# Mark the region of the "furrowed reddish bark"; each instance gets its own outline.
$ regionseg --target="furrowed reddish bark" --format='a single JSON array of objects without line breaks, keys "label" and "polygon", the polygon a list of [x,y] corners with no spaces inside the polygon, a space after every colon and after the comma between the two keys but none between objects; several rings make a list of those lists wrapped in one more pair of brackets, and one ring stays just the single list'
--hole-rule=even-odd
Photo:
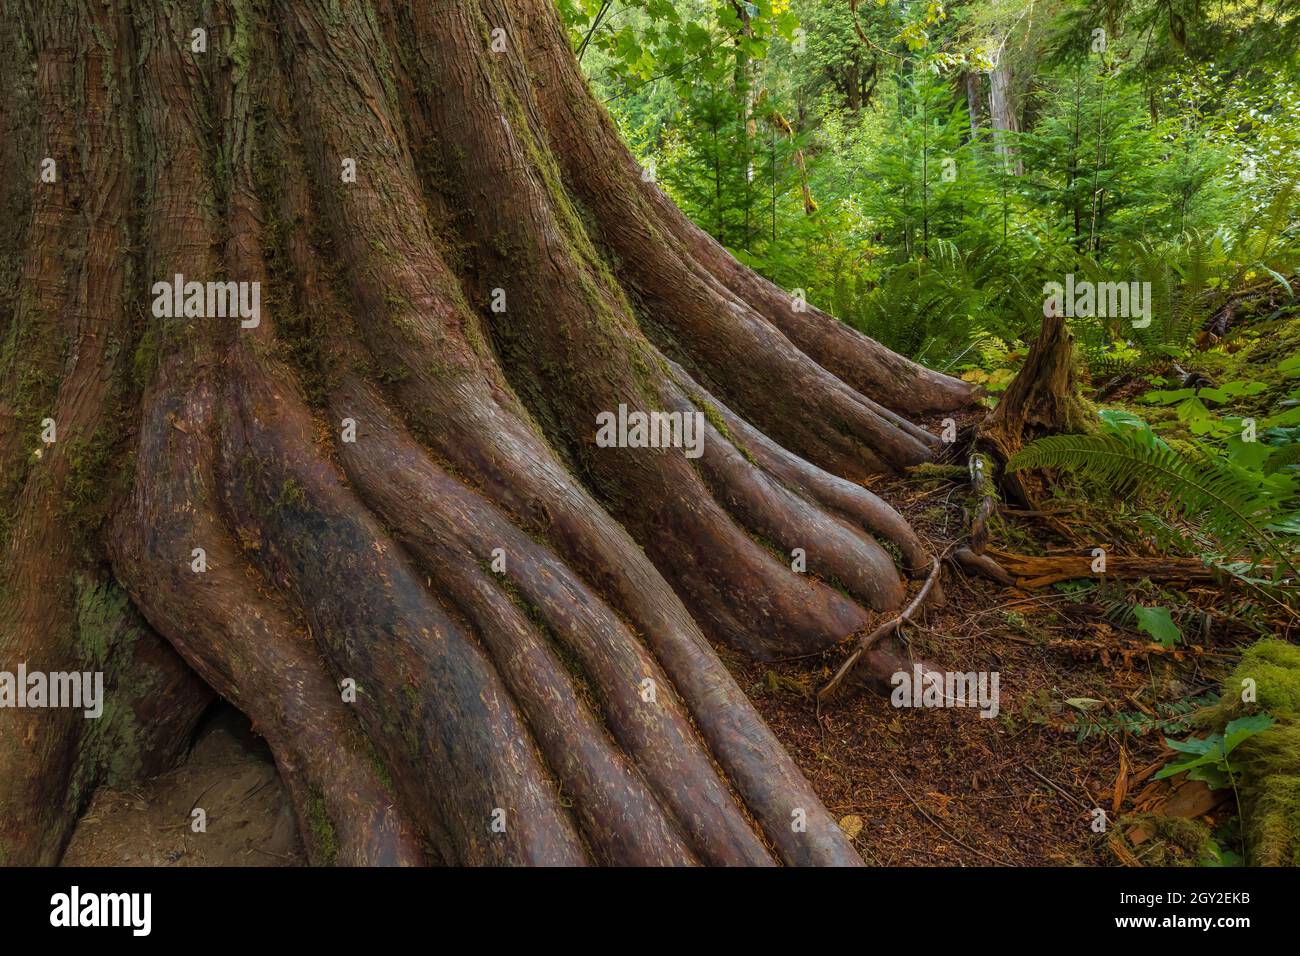
[{"label": "furrowed reddish bark", "polygon": [[[373,864],[861,865],[862,859],[725,667],[709,640],[766,660],[822,652],[869,631],[906,601],[904,578],[932,566],[928,547],[896,512],[854,480],[929,459],[938,441],[892,408],[956,408],[970,390],[884,350],[816,310],[789,314],[784,294],[738,264],[641,177],[583,82],[550,5],[540,0],[394,3],[58,1],[14,6],[0,34],[0,74],[22,82],[0,110],[0,173],[27,176],[35,156],[56,154],[65,177],[30,194],[0,183],[0,208],[25,211],[17,241],[0,249],[22,268],[0,275],[0,332],[22,348],[24,367],[0,368],[0,443],[9,566],[0,591],[0,651],[72,664],[80,592],[119,581],[133,603],[113,633],[139,633],[130,660],[167,677],[132,705],[152,753],[171,754],[213,690],[244,711],[272,749],[313,862]],[[78,728],[67,713],[0,714],[0,810],[13,808],[23,829],[0,816],[0,860],[53,862],[82,799],[42,806],[79,771]],[[113,427],[98,456],[117,481],[90,507],[92,532],[67,507],[86,485],[69,442],[29,460],[44,409],[73,437]],[[598,443],[597,420],[620,407],[700,422],[698,450]],[[257,321],[200,306],[175,317],[154,309],[153,284],[182,280],[260,289]],[[892,638],[863,656],[869,677],[911,664]]]}]

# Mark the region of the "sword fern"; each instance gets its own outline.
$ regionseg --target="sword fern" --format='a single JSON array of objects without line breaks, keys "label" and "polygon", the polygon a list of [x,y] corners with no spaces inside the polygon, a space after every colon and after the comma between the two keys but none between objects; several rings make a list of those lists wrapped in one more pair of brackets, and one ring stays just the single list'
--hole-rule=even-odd
[{"label": "sword fern", "polygon": [[1121,433],[1098,434],[1049,436],[1033,442],[1011,458],[1007,466],[1008,473],[1036,467],[1069,471],[1109,489],[1116,495],[1161,503],[1169,513],[1195,524],[1229,555],[1253,552],[1255,564],[1265,554],[1271,556],[1279,567],[1296,571],[1284,542],[1291,531],[1294,513],[1300,506],[1295,478],[1287,474],[1264,475],[1208,455],[1186,456],[1162,443],[1149,442]]}]

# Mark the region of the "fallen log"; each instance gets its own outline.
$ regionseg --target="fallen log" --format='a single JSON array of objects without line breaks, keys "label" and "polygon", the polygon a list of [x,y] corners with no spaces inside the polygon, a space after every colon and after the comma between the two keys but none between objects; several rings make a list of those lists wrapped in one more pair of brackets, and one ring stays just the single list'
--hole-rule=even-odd
[{"label": "fallen log", "polygon": [[[1163,581],[1214,582],[1222,579],[1222,573],[1197,558],[1107,555],[1104,573],[1093,570],[1096,559],[1092,554],[1048,556],[1023,555],[990,548],[986,553],[1014,578],[1018,588],[1040,588],[1063,581],[1085,578],[1106,577],[1121,579],[1149,579]],[[1269,573],[1261,567],[1261,574]]]}]

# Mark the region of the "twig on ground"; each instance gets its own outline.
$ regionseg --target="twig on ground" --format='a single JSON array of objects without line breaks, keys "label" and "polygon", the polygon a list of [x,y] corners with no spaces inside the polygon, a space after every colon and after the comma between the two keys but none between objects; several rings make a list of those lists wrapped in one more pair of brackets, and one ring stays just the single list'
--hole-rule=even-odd
[{"label": "twig on ground", "polygon": [[883,638],[893,633],[915,613],[922,605],[938,579],[941,563],[940,557],[933,557],[930,572],[918,593],[902,612],[859,640],[848,657],[830,680],[817,694],[818,707],[839,688],[864,654]]},{"label": "twig on ground", "polygon": [[891,768],[887,768],[892,779],[917,810],[932,824],[951,840],[968,851],[974,853],[998,866],[1006,866],[1007,862],[996,858],[966,843],[954,835],[927,811],[919,803],[899,780]]}]

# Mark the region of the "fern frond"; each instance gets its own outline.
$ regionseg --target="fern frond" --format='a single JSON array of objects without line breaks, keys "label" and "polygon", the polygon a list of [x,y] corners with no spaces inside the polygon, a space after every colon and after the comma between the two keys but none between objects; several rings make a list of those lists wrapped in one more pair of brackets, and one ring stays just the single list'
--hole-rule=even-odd
[{"label": "fern frond", "polygon": [[1034,467],[1067,470],[1104,486],[1119,496],[1149,496],[1163,500],[1170,511],[1186,520],[1193,521],[1228,551],[1247,549],[1268,552],[1282,564],[1291,566],[1290,558],[1279,549],[1274,535],[1266,528],[1284,514],[1287,504],[1269,489],[1216,459],[1191,459],[1168,447],[1145,445],[1126,435],[1105,434],[1048,436],[1031,443],[1011,458],[1007,465],[1008,473]]},{"label": "fern frond", "polygon": [[1273,452],[1264,464],[1264,474],[1272,474],[1280,472],[1284,468],[1293,465],[1300,464],[1300,442],[1295,442],[1279,448]]}]

